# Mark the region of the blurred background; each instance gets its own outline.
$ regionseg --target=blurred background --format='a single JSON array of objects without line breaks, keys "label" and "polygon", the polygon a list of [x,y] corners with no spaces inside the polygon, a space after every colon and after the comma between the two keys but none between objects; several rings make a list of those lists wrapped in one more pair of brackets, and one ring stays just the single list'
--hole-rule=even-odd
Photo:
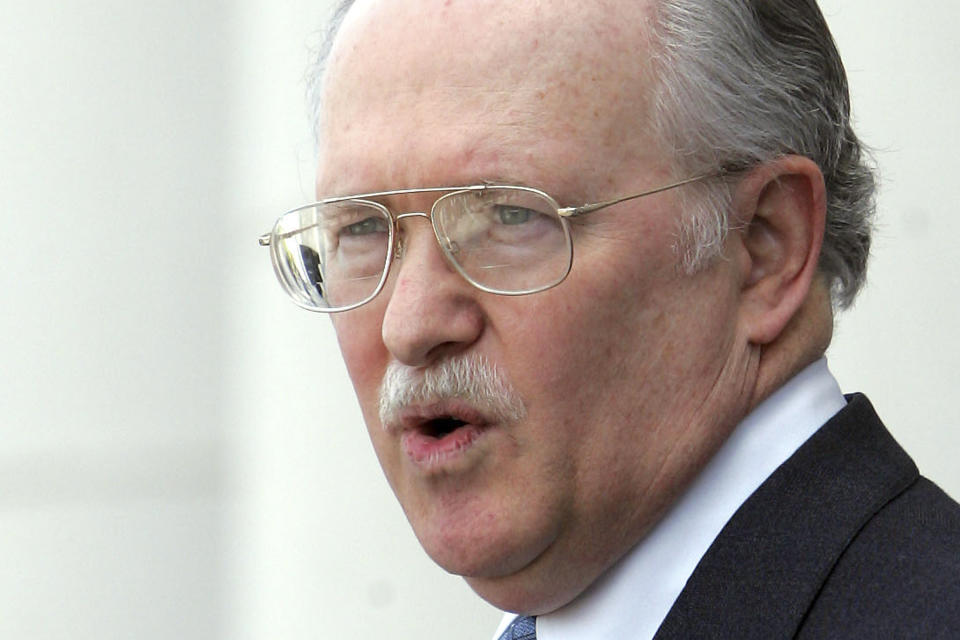
[{"label": "blurred background", "polygon": [[[304,75],[330,4],[319,0],[207,0],[191,3],[145,3],[116,0],[0,0],[0,249],[0,559],[0,639],[246,639],[422,637],[434,629],[455,628],[459,638],[489,638],[500,615],[470,592],[463,582],[435,567],[419,548],[374,459],[327,319],[301,311],[285,299],[256,240],[282,211],[312,198],[312,145],[303,97]],[[953,495],[960,496],[960,406],[952,398],[957,382],[960,266],[955,246],[960,227],[960,181],[950,159],[960,145],[960,85],[956,73],[960,5],[950,0],[927,0],[922,6],[890,0],[824,0],[823,4],[849,71],[860,134],[875,150],[882,174],[879,222],[869,284],[853,310],[841,317],[829,360],[845,391],[864,390],[924,472]]]}]

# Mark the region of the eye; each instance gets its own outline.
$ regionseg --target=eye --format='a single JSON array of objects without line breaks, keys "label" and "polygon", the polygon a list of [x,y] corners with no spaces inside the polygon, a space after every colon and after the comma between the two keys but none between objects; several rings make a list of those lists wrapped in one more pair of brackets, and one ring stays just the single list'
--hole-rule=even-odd
[{"label": "eye", "polygon": [[386,222],[383,218],[370,217],[358,222],[345,226],[341,232],[342,235],[351,236],[360,236],[381,233],[387,231],[386,226]]},{"label": "eye", "polygon": [[497,205],[495,209],[496,216],[499,223],[505,225],[519,225],[524,224],[530,221],[531,217],[535,216],[537,212],[527,208],[513,205]]}]

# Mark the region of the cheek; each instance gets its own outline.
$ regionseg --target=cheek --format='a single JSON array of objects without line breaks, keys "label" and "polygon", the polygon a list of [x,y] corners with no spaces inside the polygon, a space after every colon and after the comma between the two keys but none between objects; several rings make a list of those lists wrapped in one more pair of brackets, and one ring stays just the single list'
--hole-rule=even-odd
[{"label": "cheek", "polygon": [[614,268],[599,263],[586,277],[577,277],[575,272],[559,287],[537,295],[516,299],[523,304],[504,326],[500,337],[503,344],[512,346],[518,353],[511,364],[522,369],[530,376],[536,375],[538,386],[570,391],[596,382],[588,372],[610,375],[611,364],[624,356],[641,332],[649,334],[649,325],[655,323],[660,315],[650,301],[651,288],[645,278],[636,278],[630,281]]},{"label": "cheek", "polygon": [[366,308],[362,308],[333,317],[333,323],[342,355],[365,417],[370,425],[370,411],[375,409],[378,398],[378,388],[388,361],[388,354],[381,338],[382,314],[366,313]]},{"label": "cheek", "polygon": [[500,334],[497,341],[502,351],[497,358],[523,398],[531,418],[527,429],[543,430],[532,435],[545,455],[551,451],[575,458],[578,451],[584,451],[594,424],[593,416],[602,420],[596,403],[606,403],[609,395],[615,392],[614,385],[618,367],[614,365],[620,343],[611,337],[622,331],[612,327],[608,318],[598,318],[595,308],[598,300],[566,295],[558,290],[558,295],[543,294],[520,299],[524,305],[507,319],[492,324]]},{"label": "cheek", "polygon": [[686,376],[705,383],[711,372],[699,372],[698,367],[717,364],[709,352],[712,345],[705,337],[718,334],[714,325],[725,311],[699,308],[700,321],[677,321],[697,298],[717,298],[696,285],[696,280],[676,274],[668,248],[655,260],[611,260],[582,260],[567,282],[553,290],[525,298],[506,322],[497,322],[508,368],[529,406],[551,426],[550,438],[570,438],[581,452],[603,446],[607,437],[638,423],[654,431],[687,395],[696,393]]},{"label": "cheek", "polygon": [[389,359],[388,353],[382,342],[380,315],[362,313],[366,309],[359,309],[334,318],[334,325],[342,354],[355,391],[374,451],[388,480],[396,492],[394,481],[400,464],[399,449],[391,446],[389,435],[381,428],[378,409],[379,397],[379,387]]}]

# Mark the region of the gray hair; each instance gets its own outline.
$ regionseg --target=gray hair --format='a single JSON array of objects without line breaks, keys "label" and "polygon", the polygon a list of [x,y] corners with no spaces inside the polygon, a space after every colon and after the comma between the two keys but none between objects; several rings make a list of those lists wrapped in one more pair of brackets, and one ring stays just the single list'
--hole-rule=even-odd
[{"label": "gray hair", "polygon": [[[819,269],[828,282],[835,306],[847,308],[864,282],[870,243],[871,222],[875,208],[875,178],[867,153],[852,129],[847,77],[837,49],[816,0],[660,0],[655,29],[655,75],[658,79],[653,116],[654,126],[667,147],[676,149],[675,162],[679,170],[693,174],[721,167],[736,170],[749,169],[786,154],[800,154],[814,160],[824,175],[827,193],[827,221]],[[730,185],[722,179],[688,192],[687,214],[681,225],[682,264],[693,271],[719,254],[729,223]]]},{"label": "gray hair", "polygon": [[306,78],[306,90],[309,113],[314,130],[314,140],[319,141],[322,133],[321,108],[323,88],[326,67],[335,38],[349,10],[354,4],[356,0],[339,0],[334,7],[325,29],[321,36],[312,64],[308,70]]},{"label": "gray hair", "polygon": [[[800,154],[813,160],[824,174],[827,192],[827,221],[819,268],[829,285],[835,306],[848,307],[864,283],[875,202],[875,176],[866,150],[852,130],[848,84],[842,61],[816,0],[658,0],[654,42],[655,95],[652,126],[668,148],[676,149],[674,161],[680,174],[695,175],[722,168],[737,171],[754,167],[786,154]],[[680,190],[687,213],[681,221],[677,247],[682,267],[694,273],[720,254],[729,226],[731,186],[728,180],[720,179]],[[320,103],[324,68],[335,36],[354,0],[340,0],[334,11],[308,81],[308,93],[316,134],[320,134]]]}]

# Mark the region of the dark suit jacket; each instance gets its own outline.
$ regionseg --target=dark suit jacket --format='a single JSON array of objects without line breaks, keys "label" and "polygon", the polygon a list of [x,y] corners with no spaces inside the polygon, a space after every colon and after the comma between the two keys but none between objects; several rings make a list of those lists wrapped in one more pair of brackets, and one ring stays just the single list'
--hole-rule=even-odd
[{"label": "dark suit jacket", "polygon": [[884,638],[960,639],[960,506],[928,480],[920,476],[914,463],[887,432],[864,395],[852,395],[847,406],[816,433],[742,505],[705,554],[655,636],[655,640],[691,639]]}]

